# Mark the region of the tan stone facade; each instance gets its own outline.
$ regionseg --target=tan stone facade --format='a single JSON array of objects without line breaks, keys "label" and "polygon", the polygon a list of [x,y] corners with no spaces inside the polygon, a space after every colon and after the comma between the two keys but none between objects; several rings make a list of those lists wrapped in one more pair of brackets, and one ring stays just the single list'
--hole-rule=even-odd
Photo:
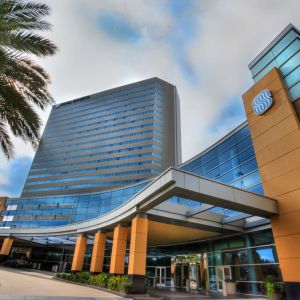
[{"label": "tan stone facade", "polygon": [[[284,282],[300,283],[300,173],[300,127],[299,120],[278,69],[274,68],[243,95],[243,99],[257,160],[264,189],[265,195],[277,199],[279,206],[279,215],[272,217],[272,228],[278,255],[279,261]],[[266,89],[270,90],[274,102],[270,109],[264,114],[259,116],[254,114],[252,107],[252,102],[255,96],[260,92]]]}]

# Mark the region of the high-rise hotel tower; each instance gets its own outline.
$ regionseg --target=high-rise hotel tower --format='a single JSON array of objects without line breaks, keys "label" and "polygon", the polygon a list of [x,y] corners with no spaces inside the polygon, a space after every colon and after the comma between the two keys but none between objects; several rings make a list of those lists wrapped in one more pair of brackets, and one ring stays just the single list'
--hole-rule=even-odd
[{"label": "high-rise hotel tower", "polygon": [[156,176],[170,166],[177,166],[181,161],[180,118],[179,100],[176,87],[158,78],[153,78],[108,90],[53,106],[51,113],[33,162],[25,185],[22,194],[22,198],[49,195],[64,195],[88,193],[136,183]]}]

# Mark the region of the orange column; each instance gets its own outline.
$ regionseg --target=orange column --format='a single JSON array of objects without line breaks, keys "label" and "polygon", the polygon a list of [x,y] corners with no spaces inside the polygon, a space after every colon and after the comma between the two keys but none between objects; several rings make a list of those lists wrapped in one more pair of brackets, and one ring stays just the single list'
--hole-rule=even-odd
[{"label": "orange column", "polygon": [[87,242],[87,237],[82,235],[77,237],[75,249],[73,257],[72,265],[71,270],[75,272],[78,271],[82,271],[83,266],[84,258]]},{"label": "orange column", "polygon": [[6,210],[6,202],[8,198],[6,197],[0,197],[0,221],[1,221],[3,220],[3,216],[1,216],[1,212],[5,210]]},{"label": "orange column", "polygon": [[5,238],[2,245],[0,253],[0,255],[9,255],[13,242],[13,239],[9,238]]},{"label": "orange column", "polygon": [[[274,198],[278,201],[279,209],[279,215],[272,217],[271,223],[283,279],[289,299],[300,299],[300,190],[300,124],[292,103],[281,77],[280,72],[274,67],[270,72],[243,95],[243,99],[260,173],[265,195]],[[270,90],[273,100],[273,104],[268,111],[261,115],[254,114],[252,106],[252,101],[256,95],[266,89]]]},{"label": "orange column", "polygon": [[106,239],[106,234],[102,232],[97,232],[94,237],[94,242],[92,254],[90,269],[90,272],[95,273],[99,273],[103,271],[103,264],[105,251]]},{"label": "orange column", "polygon": [[143,293],[145,289],[146,260],[147,254],[148,225],[148,221],[147,217],[139,215],[132,219],[131,236],[130,245],[129,264],[128,271],[129,279],[132,285],[132,293]]},{"label": "orange column", "polygon": [[130,250],[129,260],[128,275],[145,275],[146,269],[147,242],[148,232],[148,219],[145,217],[136,216],[132,221],[131,233]]},{"label": "orange column", "polygon": [[124,274],[125,264],[126,247],[127,241],[127,227],[125,227],[121,225],[117,225],[114,229],[113,239],[113,243],[111,256],[110,269],[110,273],[113,274]]}]

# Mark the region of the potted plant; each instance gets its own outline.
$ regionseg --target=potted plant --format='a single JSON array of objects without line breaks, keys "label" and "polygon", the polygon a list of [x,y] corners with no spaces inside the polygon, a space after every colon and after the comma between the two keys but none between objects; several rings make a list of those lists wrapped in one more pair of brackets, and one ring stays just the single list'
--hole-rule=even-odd
[{"label": "potted plant", "polygon": [[231,279],[226,279],[225,282],[227,294],[230,295],[236,294],[236,284],[235,280]]},{"label": "potted plant", "polygon": [[272,275],[268,275],[265,279],[265,283],[266,291],[268,297],[273,300],[280,300],[281,296],[280,296],[282,292],[283,289],[279,284],[275,283],[275,279]]}]

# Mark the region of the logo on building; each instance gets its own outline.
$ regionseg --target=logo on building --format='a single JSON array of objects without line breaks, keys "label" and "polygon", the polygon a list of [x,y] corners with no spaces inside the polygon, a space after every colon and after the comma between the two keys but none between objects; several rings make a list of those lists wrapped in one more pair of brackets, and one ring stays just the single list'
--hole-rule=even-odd
[{"label": "logo on building", "polygon": [[261,115],[267,111],[271,106],[273,102],[273,99],[271,94],[269,90],[263,90],[255,97],[252,103],[253,109],[255,114],[257,115]]}]

